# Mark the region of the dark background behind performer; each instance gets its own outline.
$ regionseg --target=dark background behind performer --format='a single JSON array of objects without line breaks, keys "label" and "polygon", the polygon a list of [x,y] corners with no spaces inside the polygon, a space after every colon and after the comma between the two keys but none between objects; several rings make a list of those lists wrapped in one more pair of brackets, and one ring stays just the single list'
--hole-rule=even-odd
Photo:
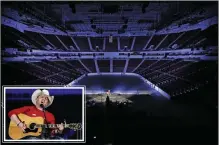
[{"label": "dark background behind performer", "polygon": [[[49,107],[45,109],[49,111],[54,113],[56,119],[56,123],[60,123],[64,121],[65,118],[67,124],[70,123],[77,123],[82,122],[82,97],[80,94],[74,95],[58,95],[52,94],[55,95],[55,98],[52,105]],[[31,95],[27,94],[6,94],[7,97],[6,102],[7,100],[6,109],[6,114],[11,110],[15,108],[18,108],[23,106],[27,106],[31,104]],[[72,133],[73,132],[69,129],[64,129],[63,136],[67,136],[70,139],[81,139],[82,135],[81,133],[80,135],[80,132],[81,131]],[[8,133],[8,129],[10,121],[10,120],[7,116],[6,118],[6,138],[9,139]],[[19,99],[12,99],[14,98],[21,98]]]}]

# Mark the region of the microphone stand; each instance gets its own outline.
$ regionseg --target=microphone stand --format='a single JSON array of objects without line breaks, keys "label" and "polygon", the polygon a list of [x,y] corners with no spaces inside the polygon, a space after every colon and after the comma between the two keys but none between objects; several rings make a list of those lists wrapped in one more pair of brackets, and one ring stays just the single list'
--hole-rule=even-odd
[{"label": "microphone stand", "polygon": [[[41,134],[41,138],[46,139],[49,137],[49,131],[48,131],[48,123],[46,118],[46,114],[45,114],[45,107],[43,106],[43,104],[40,105],[43,110],[43,113],[44,113],[44,122],[45,122],[45,125],[42,126],[42,134]],[[45,126],[46,125],[46,126]]]}]

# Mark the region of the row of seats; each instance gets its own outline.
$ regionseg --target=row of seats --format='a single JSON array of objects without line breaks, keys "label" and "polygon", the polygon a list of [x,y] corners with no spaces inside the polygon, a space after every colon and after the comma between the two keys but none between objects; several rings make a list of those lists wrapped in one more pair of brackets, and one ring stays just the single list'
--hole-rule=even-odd
[{"label": "row of seats", "polygon": [[[23,63],[16,63],[4,64],[5,70],[12,70],[12,72],[20,73],[18,74],[22,77],[20,79],[24,81],[13,81],[13,77],[11,80],[4,81],[13,84],[33,84],[35,85],[39,83],[47,84],[60,85],[65,85],[69,83],[83,74],[85,72],[80,72],[80,70],[76,70],[75,67],[68,62],[57,62],[43,61],[43,62]],[[17,78],[14,78],[14,80],[17,80]],[[27,77],[28,79],[25,78]]]},{"label": "row of seats", "polygon": [[[162,50],[179,49],[187,47],[200,47],[212,45],[217,45],[217,27],[218,26],[214,25],[203,31],[199,30],[193,30],[185,32],[169,34],[161,35],[148,36],[126,37],[113,37],[112,42],[109,42],[109,37],[78,37],[62,36],[48,35],[31,32],[22,33],[10,27],[4,26],[3,33],[5,35],[3,38],[4,47],[16,47],[20,49],[25,48],[17,40],[21,40],[28,44],[31,48],[36,49],[50,50],[69,51],[83,51],[87,52],[92,50],[90,48],[89,41],[94,51],[102,51],[113,52],[118,51],[118,47],[122,51],[131,51],[132,44],[134,40],[133,51],[154,50]],[[105,46],[103,44],[105,40]],[[211,34],[214,33],[214,35]]]},{"label": "row of seats", "polygon": [[160,62],[159,66],[157,62],[152,62],[157,65],[147,65],[144,70],[138,70],[138,73],[142,75],[147,79],[165,91],[173,96],[181,95],[189,93],[195,90],[197,90],[204,86],[209,85],[212,80],[217,80],[217,62],[215,61],[208,61],[210,62],[203,61],[197,62],[178,60],[172,60],[174,61],[170,61]]}]

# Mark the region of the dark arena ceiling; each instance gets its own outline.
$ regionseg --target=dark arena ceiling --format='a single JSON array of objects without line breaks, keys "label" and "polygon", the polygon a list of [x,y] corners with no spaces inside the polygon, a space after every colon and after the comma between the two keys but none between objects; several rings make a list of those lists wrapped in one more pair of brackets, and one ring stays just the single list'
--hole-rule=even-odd
[{"label": "dark arena ceiling", "polygon": [[2,34],[2,62],[4,70],[3,75],[8,76],[13,72],[19,73],[20,77],[13,76],[7,77],[3,77],[4,84],[41,84],[66,85],[76,79],[80,76],[89,73],[113,72],[132,73],[136,73],[142,76],[161,88],[173,96],[189,92],[204,85],[207,81],[216,79],[218,54],[218,7],[217,2],[151,2],[146,2],[12,2],[2,2],[2,22],[1,26]]}]

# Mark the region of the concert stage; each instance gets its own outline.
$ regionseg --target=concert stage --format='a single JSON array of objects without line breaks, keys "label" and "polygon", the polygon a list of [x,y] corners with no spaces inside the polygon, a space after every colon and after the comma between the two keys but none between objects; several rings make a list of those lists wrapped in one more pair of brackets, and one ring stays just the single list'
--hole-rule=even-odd
[{"label": "concert stage", "polygon": [[101,94],[106,93],[107,90],[110,90],[111,93],[118,96],[118,95],[122,94],[129,95],[134,94],[132,95],[141,94],[150,95],[152,96],[159,97],[163,98],[164,96],[158,91],[153,87],[146,82],[148,81],[144,79],[139,75],[131,73],[125,73],[127,74],[119,73],[101,73],[99,74],[95,73],[92,73],[85,75],[79,79],[72,82],[71,85],[85,85],[86,87],[86,94]]}]

